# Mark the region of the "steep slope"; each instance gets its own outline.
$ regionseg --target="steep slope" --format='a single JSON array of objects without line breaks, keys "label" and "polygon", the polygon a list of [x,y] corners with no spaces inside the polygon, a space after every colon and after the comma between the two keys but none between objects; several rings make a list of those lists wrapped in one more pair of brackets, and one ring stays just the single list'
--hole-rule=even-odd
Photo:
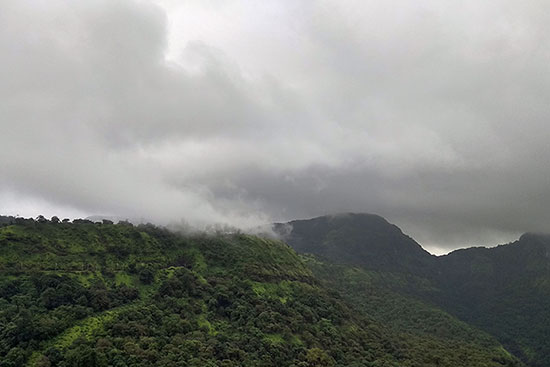
[{"label": "steep slope", "polygon": [[443,291],[443,297],[439,300],[440,304],[461,318],[492,333],[512,351],[533,366],[550,366],[550,236],[537,234],[524,234],[517,242],[492,248],[473,248],[456,251],[440,258],[442,276],[438,280],[439,286]]},{"label": "steep slope", "polygon": [[380,216],[369,214],[346,213],[333,216],[325,216],[304,220],[297,220],[286,223],[275,223],[273,229],[290,245],[297,251],[303,253],[311,253],[336,263],[359,265],[371,269],[427,275],[434,269],[435,257],[431,255],[411,238],[407,236],[396,226],[388,222]]},{"label": "steep slope", "polygon": [[[407,338],[358,309],[316,278],[307,263],[284,243],[239,234],[211,236],[182,236],[148,225],[135,227],[130,224],[58,223],[19,220],[18,224],[0,227],[0,366],[58,366],[338,366],[470,366],[473,360],[480,366],[520,365],[495,344],[486,345],[479,340],[456,349],[452,344],[432,343],[437,336]],[[429,357],[421,353],[430,346]]]},{"label": "steep slope", "polygon": [[[325,280],[340,291],[348,300],[364,304],[361,308],[381,322],[391,322],[392,318],[380,318],[375,316],[378,308],[383,315],[389,307],[385,304],[372,308],[374,298],[358,300],[364,292],[349,287],[354,282],[363,287],[373,273],[383,280],[381,289],[390,292],[385,296],[372,296],[382,300],[395,299],[395,295],[409,299],[404,304],[415,302],[434,305],[468,323],[489,333],[498,339],[506,348],[531,366],[541,367],[550,365],[550,235],[525,233],[517,242],[492,248],[474,248],[459,250],[445,256],[435,257],[428,254],[415,242],[381,217],[364,214],[349,214],[332,217],[328,216],[276,225],[275,229],[299,252],[315,254],[331,263],[357,265],[372,273],[369,277],[363,276],[362,281],[349,279],[346,270],[334,268]],[[407,314],[403,310],[395,313],[399,315]],[[396,318],[402,324],[409,321]]]},{"label": "steep slope", "polygon": [[[366,270],[361,268],[341,265],[334,265],[319,261],[310,255],[305,255],[304,259],[315,275],[325,286],[337,290],[355,308],[364,312],[396,334],[408,345],[414,345],[412,351],[416,360],[422,361],[422,366],[439,365],[455,366],[463,364],[471,366],[487,366],[489,354],[492,362],[498,361],[504,364],[510,363],[510,355],[495,338],[463,322],[434,306],[405,294],[400,290],[406,287],[424,288],[424,291],[429,291],[430,284],[421,279],[416,279],[400,274]],[[442,354],[433,351],[448,350],[453,352]]]}]

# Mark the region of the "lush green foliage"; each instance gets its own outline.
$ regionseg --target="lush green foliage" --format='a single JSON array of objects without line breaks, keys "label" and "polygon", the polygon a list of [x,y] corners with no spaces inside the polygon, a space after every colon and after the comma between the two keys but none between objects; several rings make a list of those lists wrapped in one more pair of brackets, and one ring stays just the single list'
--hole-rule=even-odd
[{"label": "lush green foliage", "polygon": [[379,323],[384,325],[403,340],[415,360],[420,360],[424,366],[490,366],[497,362],[507,365],[521,365],[491,336],[460,321],[440,309],[406,294],[399,290],[411,286],[419,289],[430,286],[421,279],[413,279],[396,274],[367,270],[340,265],[333,265],[319,261],[311,256],[304,256],[304,259],[324,285],[330,288],[338,289],[348,302],[361,312],[366,313]]},{"label": "lush green foliage", "polygon": [[[419,245],[381,217],[370,215],[351,214],[341,216],[316,218],[309,220],[291,222],[293,230],[285,236],[288,243],[298,250],[311,253],[330,262],[358,265],[369,273],[354,273],[348,268],[332,269],[327,278],[322,268],[316,267],[316,273],[342,292],[347,298],[386,325],[397,323],[397,330],[417,333],[428,325],[428,335],[439,334],[439,330],[449,330],[467,340],[467,336],[447,322],[432,325],[437,319],[448,318],[448,314],[430,311],[428,320],[418,317],[417,313],[428,310],[423,305],[432,305],[492,335],[511,352],[532,367],[550,367],[550,236],[531,234],[523,235],[518,242],[493,248],[473,248],[456,251],[446,256],[435,257],[419,250]],[[275,225],[281,231],[286,225]],[[378,284],[373,294],[372,284]]]},{"label": "lush green foliage", "polygon": [[[387,307],[387,318],[369,308],[331,289],[342,284],[326,282],[326,276],[315,277],[319,269],[300,257],[284,243],[240,234],[209,236],[181,236],[150,225],[134,227],[130,224],[94,223],[83,220],[73,223],[39,220],[6,221],[0,229],[0,366],[92,366],[397,366],[492,366],[513,365],[513,360],[490,339],[477,338],[466,344],[461,336],[453,339],[429,331],[415,332],[391,322],[391,314],[402,310]],[[343,279],[349,278],[349,270],[343,269]],[[351,287],[345,294],[355,292]],[[405,300],[400,307],[408,307]]]},{"label": "lush green foliage", "polygon": [[239,234],[231,235],[183,237],[149,225],[136,227],[129,224],[95,224],[85,220],[74,223],[40,221],[21,221],[17,224],[6,223],[0,230],[0,366],[213,366],[412,366],[419,365],[411,356],[406,345],[368,317],[354,312],[336,295],[321,287],[303,261],[284,243]]},{"label": "lush green foliage", "polygon": [[[437,260],[411,238],[403,234],[398,227],[389,223],[383,218],[377,215],[349,213],[335,216],[326,216],[305,220],[298,220],[283,224],[275,224],[274,229],[297,251],[301,253],[310,253],[329,260],[334,263],[360,265],[371,269],[427,275]],[[288,228],[293,228],[289,233]]]},{"label": "lush green foliage", "polygon": [[432,300],[462,319],[493,334],[511,351],[533,366],[543,367],[550,366],[550,236],[527,234],[514,243],[493,248],[473,248],[454,252],[440,259],[442,277],[433,281],[442,291],[442,296]]}]

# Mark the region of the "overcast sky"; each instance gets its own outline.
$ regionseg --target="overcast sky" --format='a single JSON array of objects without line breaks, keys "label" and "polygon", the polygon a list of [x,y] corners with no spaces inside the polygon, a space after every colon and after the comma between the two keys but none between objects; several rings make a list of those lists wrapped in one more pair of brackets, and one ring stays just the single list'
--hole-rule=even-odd
[{"label": "overcast sky", "polygon": [[550,231],[550,5],[547,1],[345,0],[287,0],[267,1],[191,0],[134,1],[128,0],[0,0],[0,211],[4,214],[63,216],[111,215],[146,218],[161,223],[184,220],[192,224],[221,223],[243,226],[349,211],[381,214],[432,251],[441,253],[457,247],[507,242],[527,231]]}]

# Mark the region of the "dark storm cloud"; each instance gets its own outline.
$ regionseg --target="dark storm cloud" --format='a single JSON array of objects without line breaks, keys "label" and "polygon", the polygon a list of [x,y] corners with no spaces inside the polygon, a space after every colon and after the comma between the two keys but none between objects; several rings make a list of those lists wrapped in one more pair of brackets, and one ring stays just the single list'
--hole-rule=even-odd
[{"label": "dark storm cloud", "polygon": [[545,2],[477,1],[454,2],[440,1],[287,1],[260,3],[256,1],[74,1],[7,0],[0,3],[0,147],[0,209],[11,212],[21,208],[22,214],[99,214],[151,218],[159,222],[183,219],[192,223],[224,222],[243,226],[346,211],[374,212],[385,216],[421,242],[438,251],[469,244],[485,244],[507,240],[524,231],[549,231],[550,215],[550,144],[550,69],[549,6]]}]

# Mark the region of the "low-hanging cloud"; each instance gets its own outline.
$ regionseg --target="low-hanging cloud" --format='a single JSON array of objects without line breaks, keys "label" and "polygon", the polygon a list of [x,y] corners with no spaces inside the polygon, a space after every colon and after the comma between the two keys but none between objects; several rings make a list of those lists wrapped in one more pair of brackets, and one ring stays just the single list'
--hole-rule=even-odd
[{"label": "low-hanging cloud", "polygon": [[347,211],[371,212],[383,215],[420,241],[442,251],[461,245],[507,240],[524,231],[549,231],[550,216],[550,144],[549,5],[542,1],[523,3],[508,1],[348,1],[193,1],[7,0],[0,2],[0,190],[0,208],[13,214],[20,206],[22,214],[79,215],[97,214],[146,218],[162,223],[183,219],[197,225],[218,222],[246,226]]}]

